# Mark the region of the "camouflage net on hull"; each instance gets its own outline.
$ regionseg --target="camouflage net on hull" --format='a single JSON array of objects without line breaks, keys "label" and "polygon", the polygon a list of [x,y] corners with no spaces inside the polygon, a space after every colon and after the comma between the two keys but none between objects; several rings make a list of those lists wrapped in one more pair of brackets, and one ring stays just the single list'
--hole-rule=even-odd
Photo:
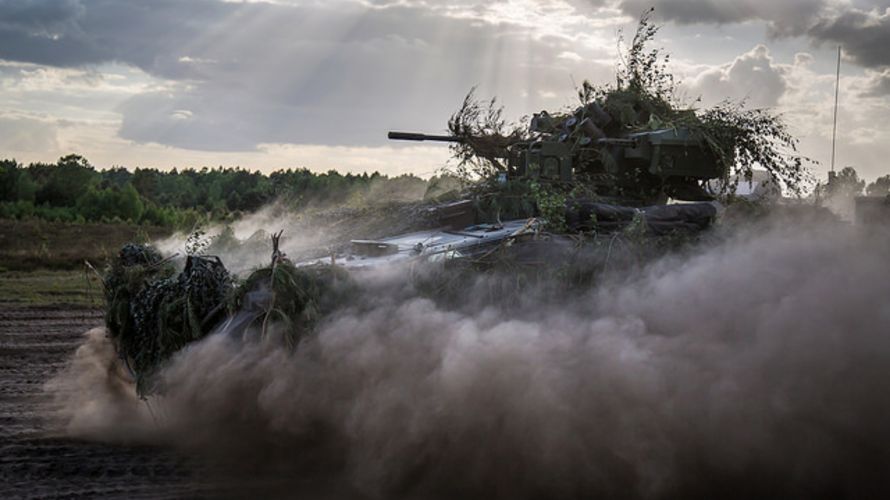
[{"label": "camouflage net on hull", "polygon": [[[247,326],[257,328],[265,335],[272,330],[282,336],[286,344],[292,348],[296,347],[302,338],[311,332],[321,318],[341,304],[353,290],[353,283],[344,269],[330,265],[316,265],[298,268],[286,260],[255,271],[234,291],[233,310],[244,311],[253,308],[256,312],[252,319],[248,321]],[[261,294],[258,302],[251,303],[250,294]]]},{"label": "camouflage net on hull", "polygon": [[[322,321],[340,307],[364,307],[372,294],[342,267],[319,261],[310,265],[295,265],[278,250],[279,233],[272,236],[273,246],[271,264],[252,271],[243,281],[229,272],[219,258],[190,255],[176,264],[151,247],[132,244],[125,245],[109,267],[104,278],[107,305],[106,323],[116,349],[135,379],[138,395],[145,396],[163,391],[158,374],[175,353],[213,333],[238,336],[244,339],[273,339],[294,350]],[[464,248],[452,258],[423,260],[418,252],[416,261],[430,265],[407,266],[408,286],[421,296],[449,305],[462,305],[468,287],[485,275],[485,289],[479,297],[485,304],[512,300],[518,288],[525,286],[589,287],[611,267],[631,265],[694,243],[716,218],[716,207],[706,204],[627,208],[587,201],[565,206],[569,235],[525,229],[495,243],[480,240],[478,246]]]},{"label": "camouflage net on hull", "polygon": [[106,304],[106,325],[121,357],[134,377],[138,394],[142,397],[162,391],[157,375],[159,370],[173,355],[191,343],[203,338],[241,313],[240,331],[260,331],[264,334],[272,330],[283,335],[287,346],[295,347],[303,336],[312,330],[319,319],[335,306],[342,290],[348,289],[348,279],[343,271],[333,266],[298,268],[286,260],[279,261],[268,267],[255,270],[242,284],[228,271],[218,257],[187,256],[183,269],[177,273],[170,259],[166,259],[150,246],[127,244],[109,267],[104,277]]}]

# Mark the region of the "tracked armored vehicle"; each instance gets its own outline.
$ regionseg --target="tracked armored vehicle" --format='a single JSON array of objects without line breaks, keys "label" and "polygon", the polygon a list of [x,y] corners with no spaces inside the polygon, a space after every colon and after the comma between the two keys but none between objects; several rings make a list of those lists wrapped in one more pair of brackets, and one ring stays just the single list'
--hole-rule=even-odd
[{"label": "tracked armored vehicle", "polygon": [[[660,126],[657,117],[637,105],[630,107],[594,101],[566,113],[553,114],[543,111],[533,115],[526,132],[515,131],[508,137],[492,135],[485,137],[463,132],[463,128],[454,117],[450,124],[455,134],[442,136],[408,132],[390,132],[388,136],[392,140],[437,141],[463,145],[479,157],[494,164],[502,181],[523,180],[551,183],[572,187],[579,186],[587,188],[587,192],[604,201],[633,206],[663,204],[669,199],[689,201],[709,201],[713,197],[703,189],[708,181],[726,176],[725,161],[720,162],[701,131],[691,126]],[[684,114],[690,123],[696,123],[692,111]]]},{"label": "tracked armored vehicle", "polygon": [[[389,139],[445,142],[467,149],[495,165],[492,178],[481,179],[461,197],[423,208],[423,221],[415,231],[372,238],[360,234],[319,258],[286,257],[279,247],[280,232],[273,237],[271,264],[253,272],[242,281],[231,275],[217,258],[189,256],[179,274],[169,260],[148,248],[127,246],[106,275],[107,323],[112,338],[143,396],[164,390],[155,377],[165,362],[183,347],[210,334],[263,335],[272,330],[278,331],[293,349],[317,324],[363,293],[362,270],[392,267],[411,269],[418,263],[442,266],[448,276],[448,266],[458,263],[463,277],[494,270],[509,273],[567,277],[576,285],[587,285],[631,244],[615,245],[621,233],[633,232],[635,239],[700,233],[713,222],[719,206],[703,187],[726,174],[702,135],[691,128],[650,127],[653,119],[641,111],[633,115],[634,128],[622,124],[622,119],[594,101],[565,114],[538,113],[532,118],[526,134],[509,137],[460,135],[433,136],[406,132],[389,132]],[[441,283],[415,288],[441,293]],[[629,252],[639,261],[642,246]],[[644,246],[661,252],[663,244]]]}]

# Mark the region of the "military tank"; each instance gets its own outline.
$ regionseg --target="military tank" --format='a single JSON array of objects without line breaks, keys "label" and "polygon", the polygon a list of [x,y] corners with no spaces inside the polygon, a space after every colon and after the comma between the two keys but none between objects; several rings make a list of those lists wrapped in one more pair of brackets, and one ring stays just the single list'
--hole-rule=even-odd
[{"label": "military tank", "polygon": [[[106,274],[107,329],[142,396],[164,391],[155,378],[165,363],[184,346],[213,334],[263,336],[268,330],[280,331],[293,349],[314,329],[315,325],[363,292],[362,271],[387,267],[412,270],[416,264],[431,264],[445,271],[436,277],[451,274],[471,277],[495,269],[511,274],[565,276],[584,287],[632,244],[615,245],[620,236],[632,231],[636,242],[670,235],[699,233],[711,225],[720,207],[702,186],[725,173],[701,134],[690,127],[653,127],[645,113],[636,113],[632,129],[595,101],[567,113],[550,115],[545,110],[532,116],[525,136],[512,138],[389,132],[389,139],[444,142],[470,148],[497,164],[493,179],[484,179],[466,196],[423,207],[423,222],[415,231],[376,238],[353,239],[318,258],[286,257],[279,247],[281,232],[272,236],[272,261],[241,280],[229,273],[219,258],[190,255],[178,273],[170,259],[146,247],[126,246]],[[491,214],[480,208],[484,200],[503,195],[504,190],[519,198],[524,210]],[[566,194],[547,207],[527,190],[511,190],[511,186],[533,187]],[[416,284],[418,290],[432,290],[433,298],[441,298],[443,287],[441,282]],[[641,249],[662,252],[665,245],[645,243],[631,250],[637,260]]]},{"label": "military tank", "polygon": [[711,201],[714,197],[704,189],[706,182],[724,177],[726,171],[701,132],[690,127],[658,127],[647,112],[634,111],[634,123],[646,125],[620,125],[621,118],[615,117],[597,102],[591,102],[568,113],[553,115],[545,111],[534,114],[529,123],[527,136],[515,139],[503,138],[494,141],[490,138],[454,135],[429,135],[421,133],[390,131],[387,137],[392,140],[431,141],[464,144],[477,151],[481,156],[502,159],[501,181],[531,180],[568,186],[583,185],[602,200],[632,206],[663,204],[670,199],[684,201]]}]

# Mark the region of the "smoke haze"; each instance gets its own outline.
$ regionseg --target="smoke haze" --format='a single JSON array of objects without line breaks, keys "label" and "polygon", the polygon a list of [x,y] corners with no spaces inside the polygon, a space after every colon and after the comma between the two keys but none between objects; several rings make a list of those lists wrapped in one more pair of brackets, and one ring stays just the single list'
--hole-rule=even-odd
[{"label": "smoke haze", "polygon": [[[297,497],[310,483],[337,496],[428,498],[503,498],[878,497],[890,494],[890,440],[888,384],[890,353],[890,237],[843,225],[773,221],[744,229],[688,255],[671,255],[633,271],[611,273],[600,285],[582,293],[538,293],[527,289],[493,306],[479,295],[489,277],[469,285],[465,302],[448,307],[423,297],[401,275],[370,276],[366,300],[322,322],[316,334],[292,354],[270,342],[245,342],[223,331],[178,354],[164,373],[167,393],[151,401],[163,417],[146,420],[144,405],[101,382],[108,365],[75,360],[67,377],[71,384],[81,380],[94,405],[73,402],[68,408],[69,432],[96,438],[171,442],[233,466],[246,477],[275,476],[275,493]],[[95,332],[77,356],[110,359],[114,352],[88,347],[99,340]]]},{"label": "smoke haze", "polygon": [[[268,266],[272,248],[269,234],[284,229],[284,236],[281,241],[281,250],[294,261],[327,257],[342,250],[351,238],[378,238],[420,230],[418,222],[424,215],[416,203],[420,199],[404,193],[401,197],[390,191],[381,194],[382,198],[374,201],[363,201],[349,206],[330,204],[326,205],[318,204],[296,211],[284,204],[271,204],[228,224],[215,224],[202,228],[205,233],[202,239],[208,243],[204,253],[220,256],[229,271],[239,274],[246,274],[257,267]],[[166,255],[187,254],[188,234],[176,233],[153,244]]]}]

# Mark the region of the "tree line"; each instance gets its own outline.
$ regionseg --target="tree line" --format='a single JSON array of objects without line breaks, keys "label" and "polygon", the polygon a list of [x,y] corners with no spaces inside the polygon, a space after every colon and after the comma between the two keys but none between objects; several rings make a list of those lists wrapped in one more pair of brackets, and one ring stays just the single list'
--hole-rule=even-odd
[{"label": "tree line", "polygon": [[[63,222],[120,222],[178,228],[189,228],[202,221],[231,218],[277,201],[297,210],[312,205],[337,205],[384,200],[417,200],[446,181],[435,177],[427,181],[412,175],[389,177],[378,173],[342,174],[333,170],[323,173],[315,173],[305,169],[278,170],[268,175],[240,168],[209,168],[162,171],[154,168],[137,168],[132,171],[122,167],[98,170],[84,157],[72,154],[61,158],[55,163],[33,163],[24,165],[12,160],[0,160],[0,218],[13,219],[35,218]],[[868,184],[860,178],[853,167],[845,167],[838,172],[831,186],[823,183],[815,188],[816,199],[836,196],[851,197],[863,194],[882,197],[890,195],[890,175],[885,175]]]},{"label": "tree line", "polygon": [[872,197],[885,197],[890,195],[890,174],[881,176],[871,183],[867,183],[866,180],[860,178],[854,167],[846,166],[835,173],[833,178],[827,183],[817,185],[815,195],[819,198],[837,196],[845,198],[851,198],[864,195]]},{"label": "tree line", "polygon": [[323,173],[315,173],[305,169],[278,170],[268,175],[240,168],[209,168],[162,171],[154,168],[137,168],[132,171],[122,167],[98,170],[83,156],[72,154],[61,158],[55,163],[32,163],[24,165],[12,160],[0,160],[0,218],[34,218],[65,222],[104,222],[121,221],[139,224],[173,227],[190,227],[202,220],[218,220],[256,210],[274,201],[280,201],[296,208],[317,204],[341,204],[368,199],[418,197],[423,195],[428,182],[413,175],[390,177],[377,173],[343,174],[333,170]]}]

